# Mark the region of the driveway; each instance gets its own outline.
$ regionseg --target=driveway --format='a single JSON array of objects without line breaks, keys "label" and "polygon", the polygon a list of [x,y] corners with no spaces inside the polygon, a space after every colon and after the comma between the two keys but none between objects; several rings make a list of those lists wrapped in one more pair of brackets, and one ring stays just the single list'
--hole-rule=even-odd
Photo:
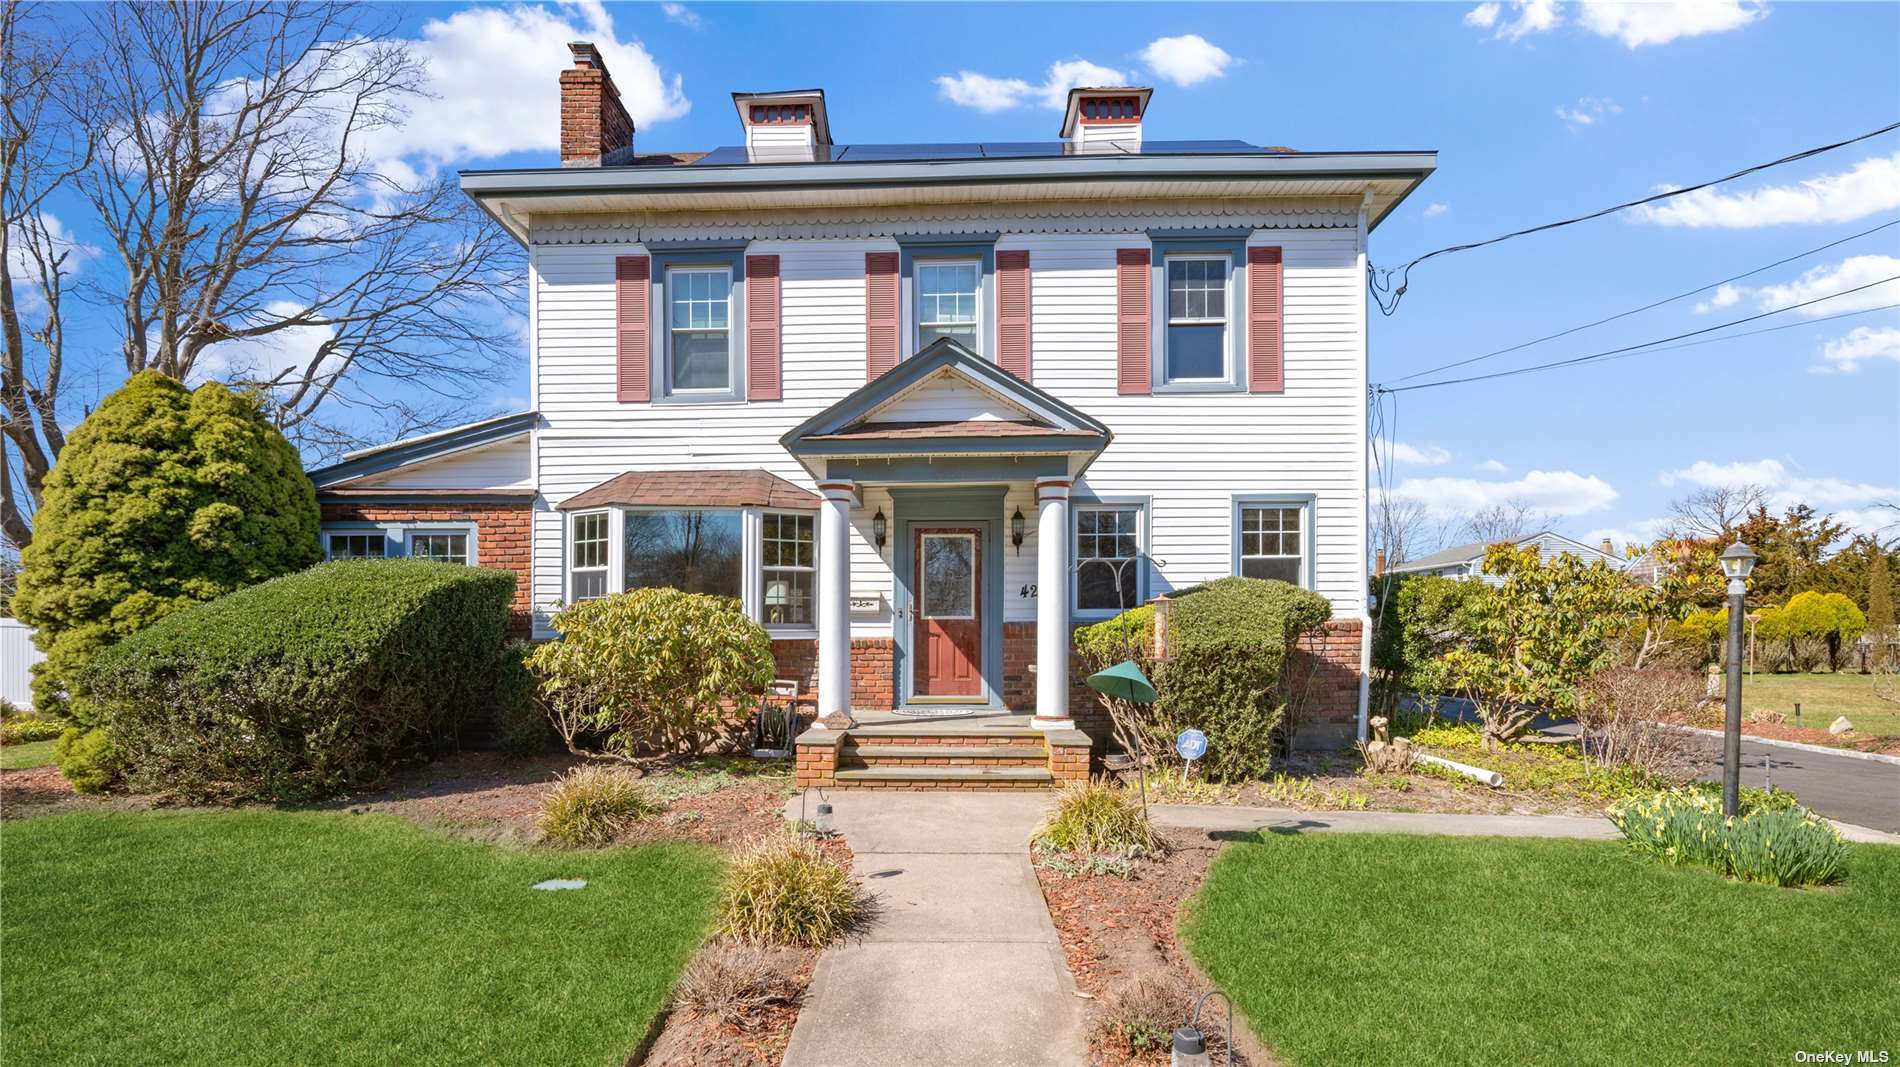
[{"label": "driveway", "polygon": [[[1889,833],[1900,833],[1900,767],[1880,761],[1817,753],[1760,743],[1744,737],[1742,744],[1742,784],[1763,789],[1770,784],[1794,792],[1804,805],[1831,819]],[[1705,755],[1701,779],[1720,782],[1724,771],[1720,740],[1698,735],[1693,739]],[[1476,717],[1467,701],[1448,699],[1441,704],[1440,714],[1475,721]],[[1539,720],[1537,727],[1550,734],[1575,734],[1574,722]]]},{"label": "driveway", "polygon": [[1027,851],[1027,838],[1052,797],[1048,794],[840,791],[831,794],[835,825],[855,851],[855,872],[877,897],[878,919],[861,937],[826,951],[820,959],[784,1061],[785,1067],[940,1067],[1070,1067],[1088,1062],[1081,1007]]}]

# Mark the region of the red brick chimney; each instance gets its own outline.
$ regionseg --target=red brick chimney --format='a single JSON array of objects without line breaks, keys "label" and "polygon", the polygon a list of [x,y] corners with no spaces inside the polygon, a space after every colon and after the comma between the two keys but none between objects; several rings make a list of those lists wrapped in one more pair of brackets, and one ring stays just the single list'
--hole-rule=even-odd
[{"label": "red brick chimney", "polygon": [[593,167],[621,162],[633,156],[634,122],[624,107],[598,50],[590,42],[575,42],[568,45],[575,59],[575,67],[561,71],[561,159],[563,167]]},{"label": "red brick chimney", "polygon": [[1375,576],[1383,576],[1386,571],[1386,554],[1384,549],[1380,549],[1376,551],[1375,560],[1375,567],[1374,572]]}]

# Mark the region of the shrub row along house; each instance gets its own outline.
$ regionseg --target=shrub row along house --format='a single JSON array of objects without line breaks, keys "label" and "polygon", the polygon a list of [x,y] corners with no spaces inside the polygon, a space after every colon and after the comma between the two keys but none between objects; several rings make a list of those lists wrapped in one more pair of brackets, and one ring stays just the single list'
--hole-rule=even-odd
[{"label": "shrub row along house", "polygon": [[[530,253],[531,411],[355,454],[316,474],[330,557],[405,554],[512,568],[521,576],[518,627],[542,638],[559,604],[651,584],[733,596],[771,633],[780,673],[810,691],[833,738],[808,779],[849,782],[850,744],[837,730],[910,714],[1015,713],[1029,742],[1095,728],[1095,704],[1072,668],[1071,629],[1174,590],[1232,574],[1286,580],[1324,595],[1334,619],[1307,649],[1324,663],[1319,724],[1342,737],[1363,705],[1367,498],[1365,273],[1368,235],[1434,168],[1431,152],[1301,152],[1231,141],[1163,141],[1146,136],[1149,88],[1073,89],[1057,141],[1026,143],[876,145],[836,143],[822,90],[733,94],[745,143],[704,153],[643,154],[597,50],[577,43],[562,85],[561,167],[464,173],[463,188]],[[1014,759],[977,756],[968,777],[1003,784]],[[857,780],[921,784],[898,764]]]}]

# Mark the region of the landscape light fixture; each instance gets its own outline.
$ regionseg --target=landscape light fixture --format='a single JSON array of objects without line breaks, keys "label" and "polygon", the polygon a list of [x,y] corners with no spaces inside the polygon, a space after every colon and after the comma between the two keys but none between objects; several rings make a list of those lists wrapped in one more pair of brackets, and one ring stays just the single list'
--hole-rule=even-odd
[{"label": "landscape light fixture", "polygon": [[888,529],[887,520],[880,507],[875,513],[872,520],[872,527],[875,544],[880,550],[886,545]]},{"label": "landscape light fixture", "polygon": [[1728,626],[1723,763],[1723,808],[1725,816],[1732,817],[1738,815],[1740,782],[1743,625],[1745,613],[1745,580],[1752,571],[1758,555],[1739,539],[1719,555],[1719,562],[1728,581]]},{"label": "landscape light fixture", "polygon": [[1019,557],[1021,553],[1021,547],[1025,537],[1025,518],[1019,506],[1014,512],[1010,520],[1011,528],[1011,541]]}]

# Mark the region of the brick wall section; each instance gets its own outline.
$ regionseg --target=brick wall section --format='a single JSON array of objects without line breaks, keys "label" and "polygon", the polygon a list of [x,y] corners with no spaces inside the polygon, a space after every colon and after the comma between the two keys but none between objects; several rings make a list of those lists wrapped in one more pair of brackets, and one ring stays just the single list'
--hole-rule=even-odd
[{"label": "brick wall section", "polygon": [[832,743],[824,744],[802,744],[795,747],[795,784],[800,787],[820,786],[829,787],[835,785],[835,774],[837,762],[838,746]]},{"label": "brick wall section", "polygon": [[1003,697],[1005,706],[1014,711],[1035,711],[1036,675],[1032,669],[1036,661],[1036,624],[1032,622],[1006,622],[1003,626],[1002,652],[1003,656]]},{"label": "brick wall section", "polygon": [[[852,709],[858,711],[888,711],[894,707],[894,642],[889,639],[853,639],[851,657]],[[817,642],[813,640],[776,640],[772,642],[777,678],[798,680],[801,693],[813,694],[817,689]]]},{"label": "brick wall section", "polygon": [[1305,702],[1303,721],[1336,723],[1356,721],[1359,696],[1362,626],[1358,620],[1333,620],[1322,631],[1303,637],[1288,664],[1291,682],[1303,690]]},{"label": "brick wall section", "polygon": [[531,534],[532,505],[521,503],[472,506],[453,504],[374,505],[347,503],[325,503],[320,506],[322,522],[360,522],[383,523],[471,522],[476,526],[475,551],[478,563],[484,567],[510,570],[517,578],[511,609],[510,636],[525,638],[531,633],[531,593],[532,571]]}]

